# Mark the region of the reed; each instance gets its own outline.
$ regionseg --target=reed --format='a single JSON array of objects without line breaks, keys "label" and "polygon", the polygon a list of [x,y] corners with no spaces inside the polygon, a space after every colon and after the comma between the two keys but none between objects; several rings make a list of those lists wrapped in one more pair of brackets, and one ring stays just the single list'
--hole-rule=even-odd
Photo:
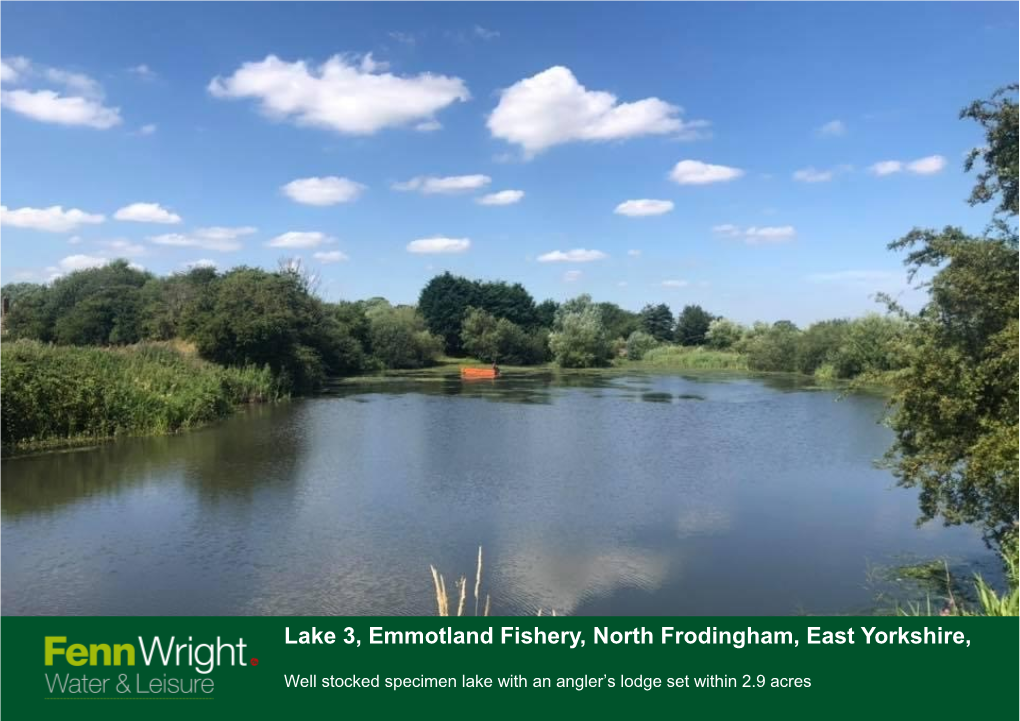
[{"label": "reed", "polygon": [[[437,615],[443,617],[451,616],[450,598],[446,586],[444,577],[432,564],[430,566],[437,606]],[[481,596],[481,588],[483,564],[483,549],[479,545],[473,594],[474,600],[474,615],[479,616],[479,607]],[[467,596],[467,576],[462,576],[454,584],[458,597],[455,616],[459,617],[464,616]],[[491,614],[491,596],[486,592],[482,616],[488,618]],[[539,617],[543,616],[544,610],[540,607],[537,613]],[[556,617],[558,613],[554,608],[549,615]]]}]

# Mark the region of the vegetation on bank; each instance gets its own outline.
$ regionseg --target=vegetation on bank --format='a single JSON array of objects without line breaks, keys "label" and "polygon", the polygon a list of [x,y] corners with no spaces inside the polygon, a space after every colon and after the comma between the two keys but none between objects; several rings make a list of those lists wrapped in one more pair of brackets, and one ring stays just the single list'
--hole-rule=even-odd
[{"label": "vegetation on bank", "polygon": [[269,368],[246,367],[226,368],[200,359],[167,344],[147,343],[113,349],[45,345],[36,341],[5,342],[0,349],[0,382],[3,388],[2,417],[2,441],[4,446],[36,447],[125,436],[165,434],[199,426],[229,414],[239,404],[262,402],[279,398],[283,392]]}]

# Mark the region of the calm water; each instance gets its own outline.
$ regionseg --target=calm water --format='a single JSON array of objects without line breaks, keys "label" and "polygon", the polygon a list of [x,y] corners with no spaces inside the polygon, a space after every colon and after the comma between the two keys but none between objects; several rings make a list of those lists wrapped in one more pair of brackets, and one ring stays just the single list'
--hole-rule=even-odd
[{"label": "calm water", "polygon": [[971,529],[914,526],[917,498],[871,464],[890,443],[890,432],[878,424],[883,400],[796,387],[789,381],[640,377],[539,378],[463,385],[459,380],[365,386],[243,414],[217,426],[171,438],[122,441],[87,450],[9,459],[2,463],[2,608],[3,614],[429,614],[434,612],[429,563],[450,575],[472,574],[478,544],[485,548],[485,581],[496,614],[530,614],[540,607],[570,614],[769,614],[853,612],[873,608],[876,590],[869,582],[869,567],[937,556],[994,567],[990,554]]}]

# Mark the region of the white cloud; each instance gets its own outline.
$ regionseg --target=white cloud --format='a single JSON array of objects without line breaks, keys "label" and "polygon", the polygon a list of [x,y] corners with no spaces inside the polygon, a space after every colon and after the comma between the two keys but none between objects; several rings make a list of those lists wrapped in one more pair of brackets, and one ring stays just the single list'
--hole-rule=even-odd
[{"label": "white cloud", "polygon": [[63,96],[51,90],[32,91],[19,89],[11,91],[0,91],[0,105],[25,116],[41,122],[72,126],[81,125],[98,129],[108,129],[121,123],[119,108],[109,108],[94,100],[82,97]]},{"label": "white cloud", "polygon": [[4,59],[0,68],[0,79],[7,84],[15,83],[37,85],[60,86],[60,91],[49,88],[24,88],[0,91],[0,105],[25,116],[41,122],[73,126],[84,126],[99,129],[108,129],[121,123],[119,108],[106,107],[103,103],[103,90],[99,83],[87,75],[62,69],[37,65],[22,57]]},{"label": "white cloud", "polygon": [[469,250],[471,243],[470,239],[466,238],[452,238],[437,236],[435,237],[417,239],[409,243],[406,248],[408,252],[415,254],[456,254],[463,253]]},{"label": "white cloud", "polygon": [[714,225],[712,231],[718,235],[734,238],[742,238],[747,245],[777,244],[791,241],[796,235],[796,230],[792,225],[778,226],[753,226],[745,228],[731,224]]},{"label": "white cloud", "polygon": [[182,217],[164,208],[157,203],[137,202],[119,209],[114,214],[114,219],[125,221],[164,224],[176,224],[182,222]]},{"label": "white cloud", "polygon": [[817,170],[813,167],[809,167],[798,170],[793,173],[793,178],[798,181],[810,183],[827,182],[831,180],[835,176],[832,170]]},{"label": "white cloud", "polygon": [[932,155],[908,162],[893,160],[880,161],[872,165],[869,169],[872,173],[878,176],[884,176],[905,171],[920,175],[928,175],[937,173],[944,169],[946,161],[942,155]]},{"label": "white cloud", "polygon": [[419,123],[414,126],[414,130],[421,132],[433,132],[442,129],[442,123],[435,119],[431,119]]},{"label": "white cloud", "polygon": [[188,234],[173,233],[150,237],[150,241],[155,244],[176,247],[194,247],[223,252],[235,251],[243,248],[239,238],[255,233],[257,229],[249,226],[237,227],[226,227],[214,226],[197,229]]},{"label": "white cloud", "polygon": [[313,258],[323,263],[335,263],[349,260],[349,258],[344,252],[337,250],[332,251],[321,251],[313,253]]},{"label": "white cloud", "polygon": [[483,40],[492,40],[500,37],[500,32],[498,31],[487,29],[479,25],[475,25],[473,29],[473,34],[477,37]]},{"label": "white cloud", "polygon": [[946,161],[944,157],[940,155],[933,155],[918,159],[907,164],[907,170],[915,174],[926,175],[938,173],[945,167]]},{"label": "white cloud", "polygon": [[156,77],[156,73],[146,64],[141,64],[128,68],[128,72],[133,74],[144,80],[151,80]]},{"label": "white cloud", "polygon": [[470,95],[464,81],[459,78],[427,73],[411,76],[399,76],[388,73],[369,55],[360,57],[335,55],[318,67],[299,61],[291,63],[270,55],[261,61],[245,63],[227,78],[216,76],[209,84],[208,90],[214,97],[230,99],[250,98],[259,102],[261,111],[270,118],[291,121],[298,125],[322,128],[345,134],[370,135],[382,129],[429,121],[440,110],[456,102],[469,100]]},{"label": "white cloud", "polygon": [[158,127],[155,123],[152,123],[141,126],[136,133],[137,135],[144,136],[152,135],[157,131]]},{"label": "white cloud", "polygon": [[737,168],[721,165],[710,164],[695,160],[682,160],[675,165],[670,174],[670,179],[681,185],[699,185],[731,181],[744,175],[745,171]]},{"label": "white cloud", "polygon": [[117,257],[134,257],[146,254],[146,249],[143,245],[135,243],[125,239],[112,239],[114,240],[100,241],[98,244],[106,249],[106,255]]},{"label": "white cloud", "polygon": [[109,259],[101,257],[93,256],[82,254],[76,254],[64,258],[59,261],[57,267],[49,269],[59,274],[70,273],[75,271],[101,267],[109,263]]},{"label": "white cloud", "polygon": [[631,257],[639,257],[642,255],[642,251],[638,249],[631,249],[627,251],[627,255]]},{"label": "white cloud", "polygon": [[600,250],[577,248],[565,252],[557,250],[538,256],[538,262],[591,262],[605,259],[610,256]]},{"label": "white cloud", "polygon": [[564,273],[562,278],[564,282],[571,283],[579,281],[583,276],[583,272],[579,270],[569,270]]},{"label": "white cloud", "polygon": [[216,268],[217,264],[215,260],[202,258],[197,260],[184,263],[182,265],[189,270],[201,268]]},{"label": "white cloud", "polygon": [[416,36],[412,33],[397,31],[393,31],[386,33],[390,38],[400,43],[413,47],[417,42]]},{"label": "white cloud", "polygon": [[689,286],[689,281],[685,280],[673,279],[662,281],[661,286],[668,288],[680,288]]},{"label": "white cloud", "polygon": [[328,242],[332,242],[334,240],[320,231],[291,231],[278,235],[266,243],[267,247],[298,249],[296,248],[313,248]]},{"label": "white cloud", "polygon": [[417,191],[427,195],[432,194],[451,194],[481,189],[491,183],[491,179],[488,175],[475,174],[471,175],[439,177],[431,176],[418,176],[407,181],[394,183],[392,189],[402,191]]},{"label": "white cloud", "polygon": [[828,136],[833,137],[845,135],[847,129],[845,125],[842,121],[837,119],[828,122],[824,124],[818,129],[818,133],[823,136]]},{"label": "white cloud", "polygon": [[670,212],[674,209],[674,202],[666,200],[644,199],[627,200],[627,201],[620,203],[615,209],[613,213],[633,217],[642,217],[660,215]]},{"label": "white cloud", "polygon": [[77,245],[81,243],[83,239],[79,235],[75,235],[68,238],[68,244],[73,245]]},{"label": "white cloud", "polygon": [[326,206],[351,202],[357,199],[367,187],[345,177],[328,176],[326,177],[312,177],[294,180],[282,186],[282,191],[295,202],[316,206]]},{"label": "white cloud", "polygon": [[492,136],[521,146],[526,156],[531,157],[558,144],[579,141],[610,141],[648,135],[681,134],[690,127],[679,117],[683,109],[654,97],[623,104],[610,92],[586,90],[567,67],[557,66],[517,82],[501,92],[500,100],[487,122]]},{"label": "white cloud", "polygon": [[65,211],[62,206],[58,205],[40,209],[28,207],[11,210],[4,206],[0,206],[0,224],[21,228],[63,233],[71,231],[84,224],[100,224],[106,219],[100,214],[91,214],[78,209],[70,209]]},{"label": "white cloud", "polygon": [[525,192],[521,190],[504,190],[489,194],[478,199],[476,202],[482,205],[493,206],[502,206],[514,204],[523,199]]}]

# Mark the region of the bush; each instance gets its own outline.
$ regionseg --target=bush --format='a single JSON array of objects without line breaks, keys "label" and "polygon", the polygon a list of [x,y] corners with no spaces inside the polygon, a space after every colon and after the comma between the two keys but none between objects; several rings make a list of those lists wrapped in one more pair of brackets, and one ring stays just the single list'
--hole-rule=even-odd
[{"label": "bush", "polygon": [[599,367],[608,365],[612,358],[613,351],[601,319],[601,310],[591,302],[590,296],[583,295],[562,304],[557,311],[554,323],[554,329],[549,338],[549,347],[558,365],[567,368],[578,368]]},{"label": "bush", "polygon": [[26,340],[4,343],[0,351],[0,386],[2,390],[2,441],[4,446],[43,445],[81,439],[99,439],[127,435],[145,435],[169,433],[198,426],[229,414],[236,404],[275,400],[283,395],[269,368],[222,368],[161,344],[143,344],[114,349],[51,346]]},{"label": "bush", "polygon": [[443,350],[443,339],[433,335],[426,329],[424,321],[414,308],[409,306],[391,307],[388,303],[384,304],[380,303],[372,307],[367,314],[370,328],[369,333],[374,357],[386,368],[399,369],[411,369],[420,368],[434,363]]},{"label": "bush", "polygon": [[529,332],[505,318],[497,318],[482,308],[470,308],[463,321],[461,337],[463,349],[473,356],[485,362],[501,362],[513,365],[529,365],[543,363],[547,358],[548,333],[542,329],[536,329]]},{"label": "bush", "polygon": [[651,335],[642,331],[635,331],[627,338],[626,345],[626,355],[629,360],[641,360],[647,352],[659,346],[659,342]]}]

